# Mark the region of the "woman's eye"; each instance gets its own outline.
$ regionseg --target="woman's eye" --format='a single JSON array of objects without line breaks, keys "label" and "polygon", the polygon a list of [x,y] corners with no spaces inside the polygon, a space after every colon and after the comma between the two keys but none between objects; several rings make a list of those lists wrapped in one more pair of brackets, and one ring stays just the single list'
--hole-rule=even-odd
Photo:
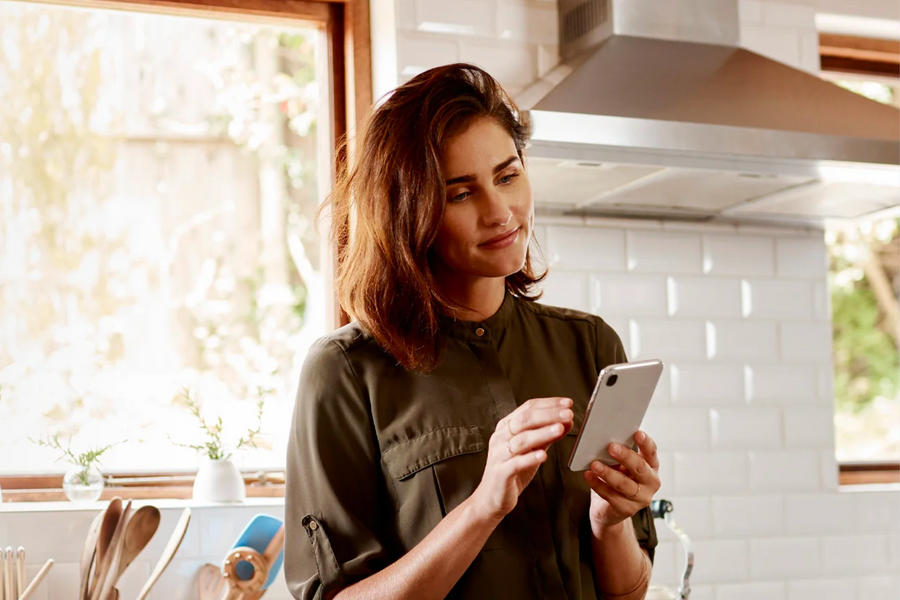
[{"label": "woman's eye", "polygon": [[451,198],[452,203],[453,202],[460,202],[466,199],[470,194],[470,192],[463,192]]},{"label": "woman's eye", "polygon": [[503,177],[499,180],[501,184],[507,184],[511,183],[514,178],[518,177],[518,174],[514,173],[510,174]]}]

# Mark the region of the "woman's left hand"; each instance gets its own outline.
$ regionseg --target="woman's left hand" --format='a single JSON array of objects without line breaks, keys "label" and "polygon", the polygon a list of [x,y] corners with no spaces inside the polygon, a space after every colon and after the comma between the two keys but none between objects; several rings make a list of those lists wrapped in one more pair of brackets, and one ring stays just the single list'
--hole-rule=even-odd
[{"label": "woman's left hand", "polygon": [[601,528],[613,526],[631,517],[649,504],[660,487],[660,482],[658,474],[659,463],[656,443],[645,433],[639,430],[634,437],[640,451],[636,452],[616,444],[611,444],[608,450],[611,456],[619,461],[619,465],[611,467],[598,461],[592,462],[590,470],[584,472],[584,478],[593,491],[591,495],[590,514],[591,522]]}]

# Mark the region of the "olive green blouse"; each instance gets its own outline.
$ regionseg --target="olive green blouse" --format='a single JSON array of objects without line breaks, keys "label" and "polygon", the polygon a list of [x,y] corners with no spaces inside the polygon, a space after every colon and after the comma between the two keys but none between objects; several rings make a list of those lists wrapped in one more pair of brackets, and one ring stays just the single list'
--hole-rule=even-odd
[{"label": "olive green blouse", "polygon": [[[499,420],[530,398],[557,396],[573,398],[575,418],[571,433],[548,449],[548,458],[520,497],[517,506],[500,524],[447,598],[492,599],[500,598],[594,600],[600,596],[593,583],[589,517],[590,492],[581,473],[568,470],[567,462],[598,375],[603,366],[627,360],[619,336],[598,316],[523,300],[508,293],[497,313],[482,322],[449,321],[447,351],[436,370],[424,375],[405,370],[354,322],[315,342],[302,369],[287,455],[285,573],[290,592],[298,599],[329,598],[342,589],[383,569],[418,544],[443,518],[476,490],[486,466],[487,442]],[[649,509],[643,509],[632,518],[638,541],[652,557],[658,539]]]}]

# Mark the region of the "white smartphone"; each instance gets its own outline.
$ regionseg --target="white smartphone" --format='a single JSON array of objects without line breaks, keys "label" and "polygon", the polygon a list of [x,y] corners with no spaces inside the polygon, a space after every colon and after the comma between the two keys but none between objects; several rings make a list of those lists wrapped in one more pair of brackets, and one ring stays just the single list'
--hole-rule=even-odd
[{"label": "white smartphone", "polygon": [[634,444],[634,435],[640,428],[663,369],[662,361],[654,359],[630,363],[616,364],[605,367],[600,373],[568,463],[569,468],[574,471],[583,471],[589,469],[592,462],[598,460],[608,465],[617,465],[618,461],[608,455],[608,445],[614,442],[630,449]]}]

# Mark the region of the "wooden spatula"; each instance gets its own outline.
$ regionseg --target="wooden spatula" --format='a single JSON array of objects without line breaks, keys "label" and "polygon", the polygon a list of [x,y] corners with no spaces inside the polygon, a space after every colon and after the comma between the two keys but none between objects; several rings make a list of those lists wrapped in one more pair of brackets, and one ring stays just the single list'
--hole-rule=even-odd
[{"label": "wooden spatula", "polygon": [[99,600],[98,593],[98,587],[102,585],[102,579],[98,580],[101,569],[108,568],[110,557],[108,552],[112,539],[120,520],[123,510],[122,497],[113,497],[103,515],[96,541],[96,548],[93,561],[93,574],[87,595],[84,596],[84,600]]},{"label": "wooden spatula", "polygon": [[219,567],[213,564],[207,563],[198,571],[198,587],[200,600],[221,600],[226,584],[225,580]]},{"label": "wooden spatula", "polygon": [[98,600],[105,599],[107,594],[109,594],[111,587],[106,585],[110,575],[113,562],[118,552],[120,551],[128,521],[131,515],[131,500],[128,500],[123,508],[117,525],[110,540],[104,559],[100,562],[99,567],[95,572],[94,577],[95,582],[92,586],[91,600]]},{"label": "wooden spatula", "polygon": [[113,558],[108,575],[101,591],[101,598],[108,600],[122,574],[146,546],[155,534],[160,522],[160,512],[158,508],[148,505],[140,508],[131,515],[127,522],[124,534],[114,553]]},{"label": "wooden spatula", "polygon": [[90,581],[90,571],[96,555],[98,536],[105,511],[101,511],[95,517],[90,527],[83,547],[79,565],[80,581],[80,587],[79,600],[87,600],[89,591]]},{"label": "wooden spatula", "polygon": [[151,575],[137,596],[137,600],[145,600],[154,584],[155,584],[175,555],[185,535],[189,525],[191,517],[191,512],[189,508],[184,508],[182,515],[175,527],[167,545]]}]

